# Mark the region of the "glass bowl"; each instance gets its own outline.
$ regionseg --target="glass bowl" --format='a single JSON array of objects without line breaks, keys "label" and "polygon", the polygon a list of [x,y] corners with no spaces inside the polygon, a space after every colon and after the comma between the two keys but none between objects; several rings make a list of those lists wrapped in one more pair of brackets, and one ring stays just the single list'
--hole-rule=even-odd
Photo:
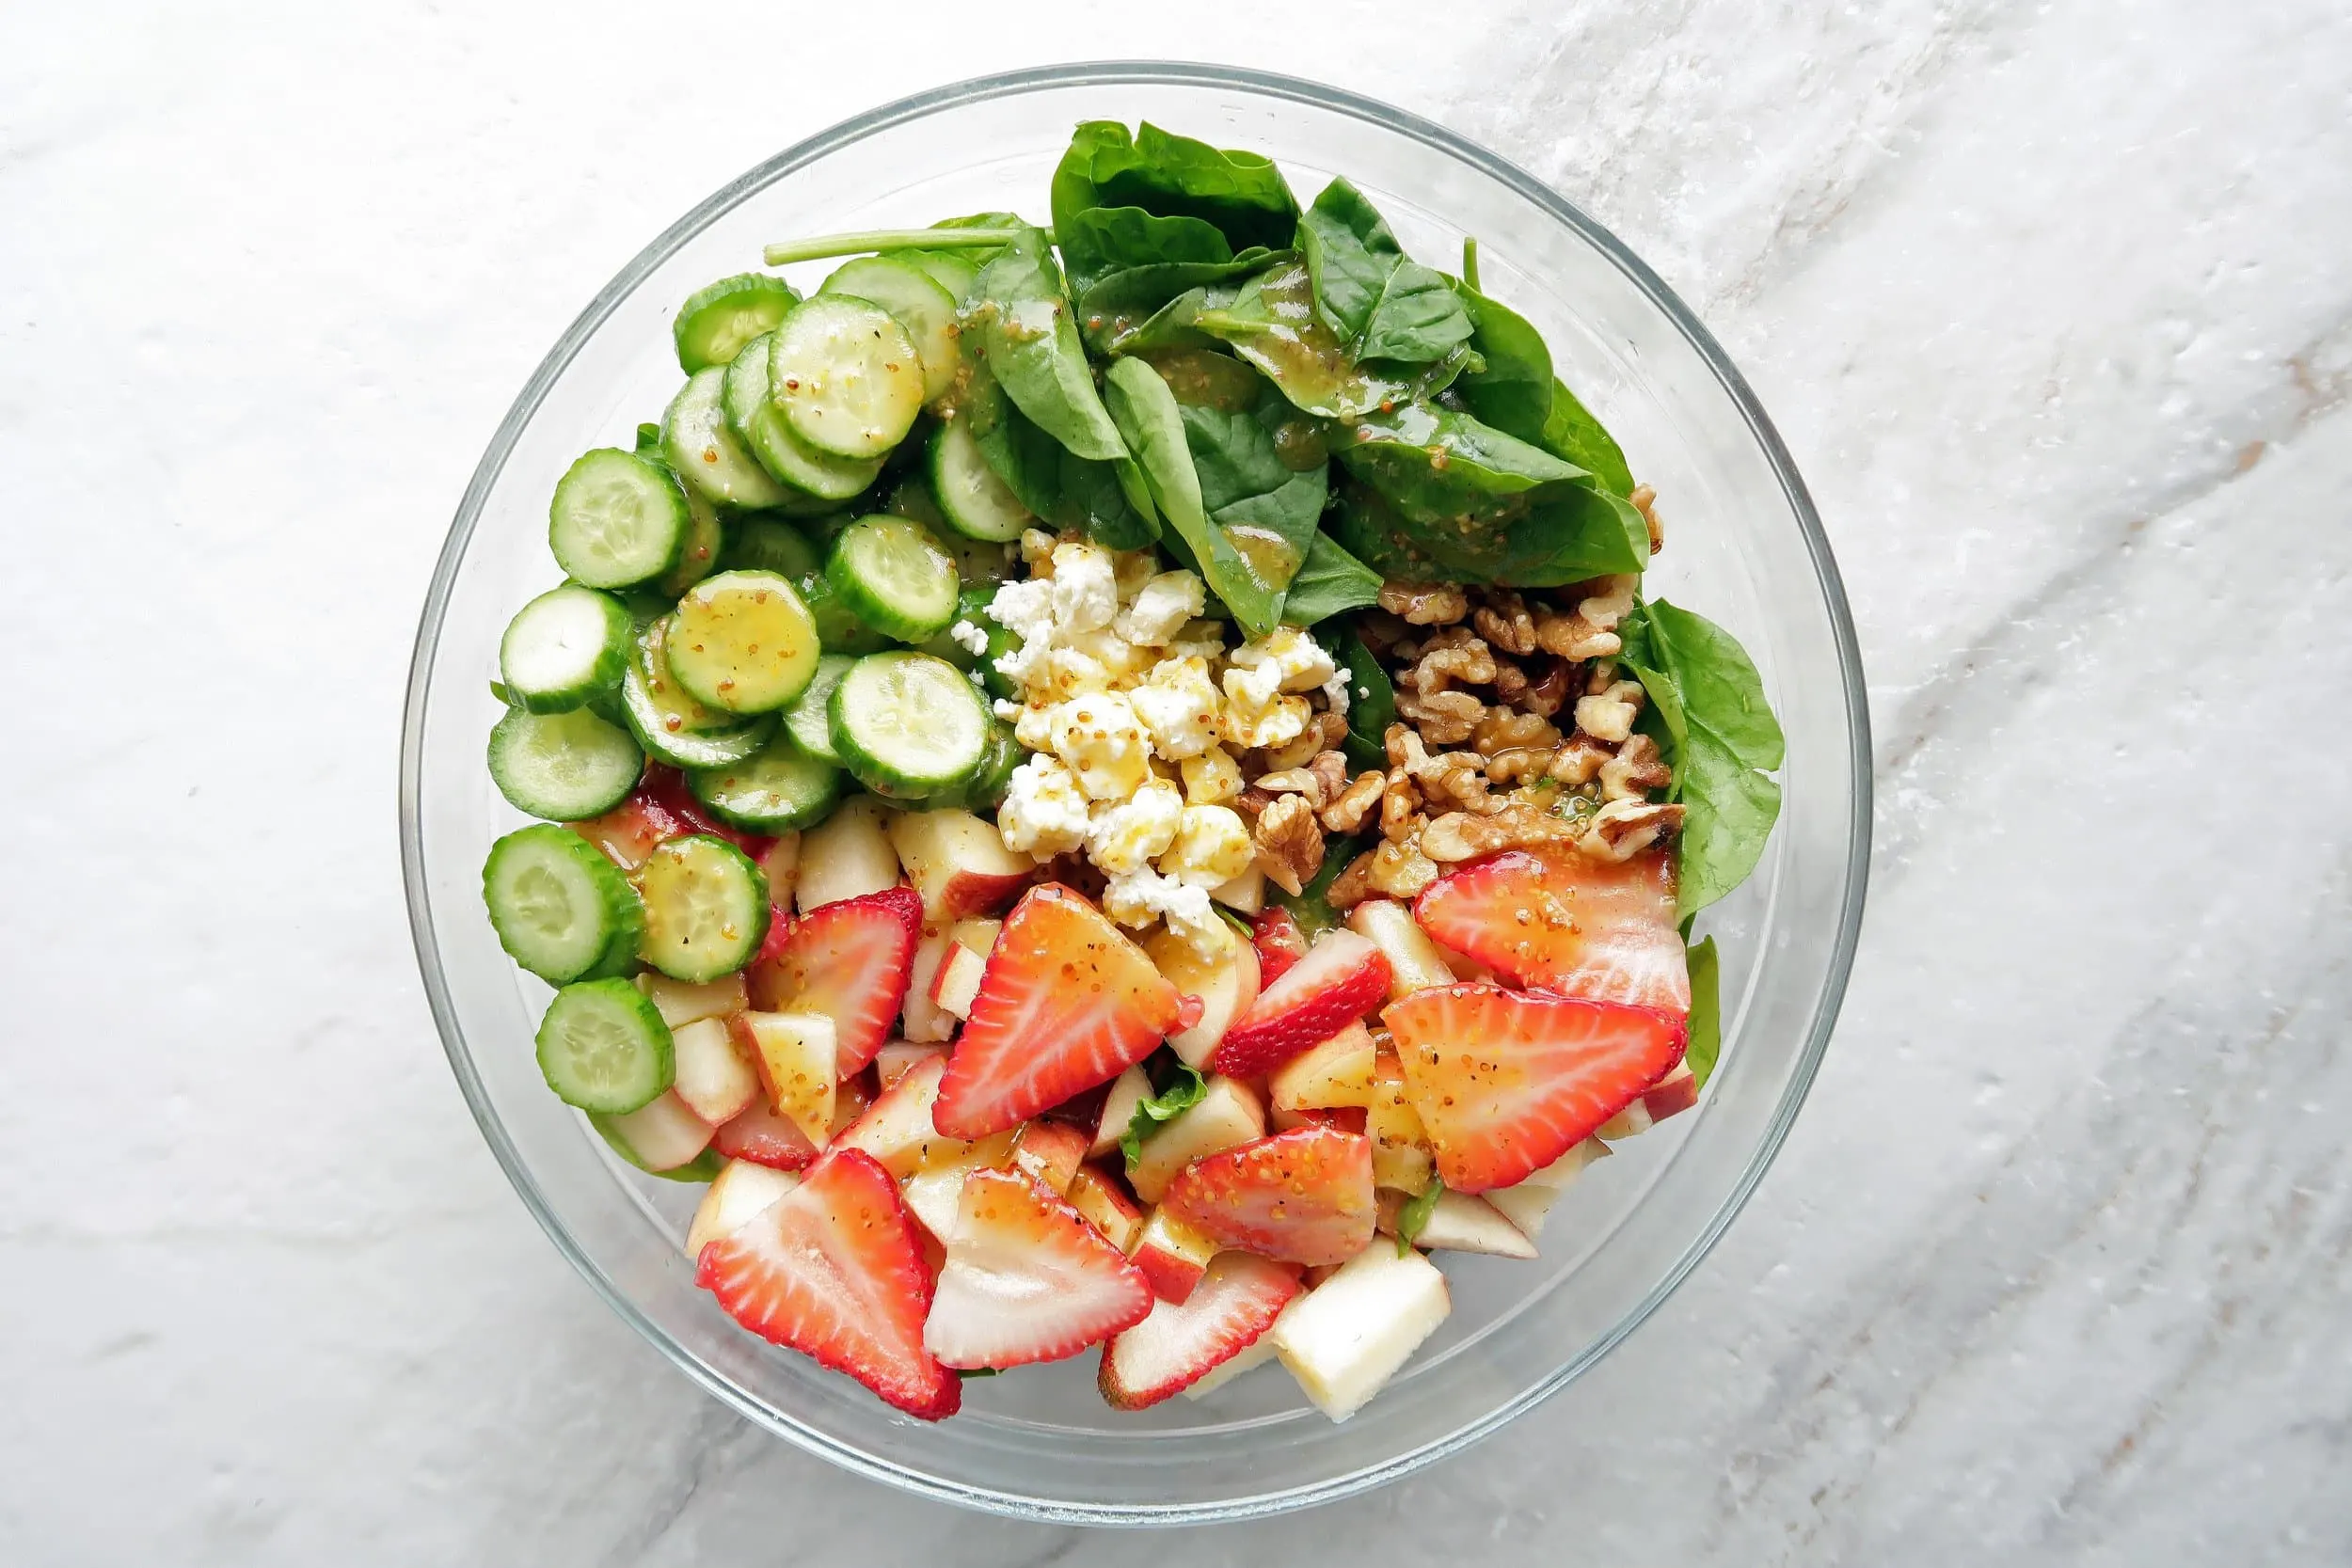
[{"label": "glass bowl", "polygon": [[[1316,84],[1232,70],[1158,63],[1061,66],[985,78],[907,99],[834,128],[761,165],[697,206],[623,268],[554,346],[505,417],[466,491],[429,588],[409,682],[401,762],[401,831],[410,919],[430,1003],[457,1080],[498,1160],[556,1244],[619,1315],[710,1392],[771,1432],[850,1469],[931,1497],[1040,1520],[1188,1524],[1264,1514],[1359,1493],[1464,1448],[1568,1385],[1641,1323],[1686,1275],[1737,1213],[1785,1136],[1824,1052],[1858,934],[1867,855],[1869,745],[1859,654],[1834,562],[1804,484],[1766,416],[1718,344],[1655,275],[1592,219],[1524,172],[1424,119]],[[743,1333],[694,1285],[679,1239],[699,1190],[628,1170],[540,1080],[531,1041],[547,992],[503,956],[483,911],[478,876],[489,842],[517,824],[483,767],[498,639],[512,610],[559,577],[544,544],[551,485],[583,449],[629,443],[636,421],[658,416],[679,381],[668,325],[682,297],[711,278],[758,266],[763,243],[828,231],[926,224],[951,214],[1007,209],[1042,217],[1049,173],[1077,120],[1139,119],[1276,158],[1306,197],[1342,171],[1375,200],[1416,257],[1450,268],[1467,234],[1479,238],[1485,286],[1544,330],[1565,379],[1618,436],[1638,477],[1656,487],[1668,534],[1652,586],[1729,626],[1753,652],[1788,734],[1784,816],[1754,879],[1703,918],[1722,950],[1726,1046],[1702,1102],[1593,1167],[1552,1213],[1534,1264],[1440,1254],[1456,1303],[1451,1319],[1366,1410],[1336,1426],[1310,1408],[1278,1369],[1133,1416],[1111,1412],[1095,1393],[1094,1356],[969,1384],[962,1415],[936,1426],[901,1418],[858,1386]],[[811,287],[834,262],[795,269]]]}]

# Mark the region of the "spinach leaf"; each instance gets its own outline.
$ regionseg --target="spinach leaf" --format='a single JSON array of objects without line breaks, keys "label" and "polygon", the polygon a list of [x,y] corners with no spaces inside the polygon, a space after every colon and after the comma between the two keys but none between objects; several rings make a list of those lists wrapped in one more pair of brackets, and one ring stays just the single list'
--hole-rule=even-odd
[{"label": "spinach leaf", "polygon": [[964,419],[988,466],[1032,513],[1042,518],[1052,518],[1060,501],[1060,464],[1065,453],[1057,442],[1017,407],[996,384],[984,359],[968,362],[966,385],[958,417]]},{"label": "spinach leaf", "polygon": [[1328,492],[1328,466],[1320,432],[1301,418],[1264,380],[1240,362],[1221,354],[1196,352],[1156,356],[1152,362],[1177,401],[1208,520],[1237,548],[1261,588],[1278,596],[1274,613],[1279,619],[1279,596],[1294,579],[1312,545]]},{"label": "spinach leaf", "polygon": [[1441,359],[1471,338],[1473,326],[1461,300],[1442,274],[1408,260],[1379,213],[1345,179],[1334,179],[1299,220],[1297,239],[1311,276],[1315,303],[1322,320],[1355,358],[1422,363]]},{"label": "spinach leaf", "polygon": [[1688,947],[1688,959],[1692,1002],[1687,1023],[1689,1039],[1685,1059],[1692,1069],[1697,1086],[1703,1089],[1717,1065],[1721,1047],[1720,964],[1713,936]]},{"label": "spinach leaf", "polygon": [[1385,669],[1355,629],[1349,626],[1330,647],[1335,662],[1346,673],[1350,700],[1348,717],[1349,732],[1343,748],[1358,769],[1388,767],[1385,736],[1395,716],[1393,686]]},{"label": "spinach leaf", "polygon": [[[909,260],[946,258],[975,269],[984,266],[1003,252],[1000,246],[963,246],[951,249],[901,248],[890,254]],[[1015,214],[990,212],[943,221],[930,226],[934,229],[1000,229],[1015,230],[1032,227]]]},{"label": "spinach leaf", "polygon": [[[1253,248],[1224,261],[1155,261],[1107,273],[1087,285],[1077,296],[1078,319],[1088,346],[1103,356],[1173,345],[1166,329],[1173,325],[1187,328],[1199,309],[1230,305],[1238,292],[1238,279],[1295,259],[1292,253]],[[1134,341],[1157,323],[1162,341]],[[1203,346],[1215,341],[1196,331],[1189,340]],[[1172,309],[1181,301],[1191,302],[1184,309]]]},{"label": "spinach leaf", "polygon": [[1330,616],[1376,604],[1383,579],[1322,531],[1315,532],[1303,563],[1287,587],[1281,615],[1284,624],[1309,627]]},{"label": "spinach leaf", "polygon": [[1047,516],[1058,526],[1079,528],[1097,543],[1116,550],[1139,549],[1160,539],[1159,516],[1144,472],[1134,457],[1125,456],[1104,463],[1083,458],[1064,451],[1059,457],[1060,498]]},{"label": "spinach leaf", "polygon": [[1226,343],[1268,377],[1295,407],[1324,419],[1347,420],[1434,396],[1458,375],[1471,357],[1467,343],[1425,365],[1359,363],[1315,309],[1312,285],[1306,264],[1293,261],[1271,267],[1246,281],[1229,303],[1205,299],[1191,314],[1188,326]]},{"label": "spinach leaf", "polygon": [[1130,1172],[1141,1160],[1141,1145],[1156,1134],[1162,1126],[1204,1099],[1207,1085],[1201,1073],[1163,1046],[1155,1053],[1146,1070],[1152,1072],[1157,1092],[1140,1100],[1119,1141]]},{"label": "spinach leaf", "polygon": [[1443,1182],[1433,1176],[1427,1187],[1404,1204],[1399,1211],[1395,1227],[1398,1256],[1403,1259],[1412,1251],[1414,1242],[1425,1227],[1445,1190]]},{"label": "spinach leaf", "polygon": [[1094,283],[1118,272],[1152,264],[1217,265],[1230,263],[1233,252],[1219,229],[1195,217],[1161,217],[1136,207],[1088,207],[1072,214],[1066,222],[1057,222],[1056,237],[1075,293],[1081,295]]},{"label": "spinach leaf", "polygon": [[1538,443],[1548,451],[1593,473],[1611,494],[1628,498],[1635,486],[1623,452],[1605,428],[1589,413],[1564,383],[1554,378],[1550,404]]},{"label": "spinach leaf", "polygon": [[978,325],[989,370],[1004,390],[1031,420],[1077,456],[1102,461],[1126,456],[1126,450],[1097,391],[1059,277],[1041,233],[1032,228],[1015,231],[1006,249],[983,268],[972,286],[968,323]]},{"label": "spinach leaf", "polygon": [[1361,837],[1335,837],[1327,838],[1325,860],[1321,868],[1302,888],[1297,895],[1289,895],[1269,883],[1268,894],[1292,914],[1304,935],[1311,939],[1344,923],[1341,914],[1332,909],[1327,900],[1328,889],[1350,863],[1374,845],[1370,839]]},{"label": "spinach leaf", "polygon": [[1296,201],[1272,161],[1253,152],[1222,150],[1190,138],[1173,135],[1145,121],[1132,137],[1122,123],[1090,120],[1077,126],[1051,181],[1051,207],[1057,238],[1068,239],[1075,214],[1091,208],[1136,208],[1155,216],[1191,218],[1215,227],[1235,251],[1257,245],[1276,248],[1290,244],[1296,223]]},{"label": "spinach leaf", "polygon": [[1543,438],[1554,400],[1555,378],[1548,347],[1534,327],[1516,312],[1485,295],[1468,282],[1454,283],[1474,329],[1470,342],[1484,365],[1465,372],[1452,388],[1478,419],[1521,440],[1549,449]]},{"label": "spinach leaf", "polygon": [[1619,658],[1641,681],[1670,741],[1674,779],[1669,797],[1686,805],[1686,819],[1677,842],[1677,914],[1685,918],[1728,894],[1755,869],[1778,815],[1780,785],[1768,775],[1785,761],[1785,738],[1764,695],[1759,675],[1736,638],[1705,618],[1658,599],[1639,608]]}]

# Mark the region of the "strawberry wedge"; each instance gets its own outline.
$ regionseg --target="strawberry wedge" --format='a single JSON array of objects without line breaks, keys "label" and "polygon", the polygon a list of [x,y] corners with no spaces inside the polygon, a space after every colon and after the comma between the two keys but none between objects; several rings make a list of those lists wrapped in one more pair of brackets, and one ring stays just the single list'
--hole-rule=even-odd
[{"label": "strawberry wedge", "polygon": [[1179,1025],[1182,999],[1139,947],[1074,891],[1056,883],[1031,889],[1008,917],[989,956],[978,991],[948,1062],[933,1111],[936,1129],[947,1136],[973,1139],[1002,1132],[1120,1073],[1144,1057]]},{"label": "strawberry wedge", "polygon": [[1262,985],[1270,986],[1297,962],[1308,951],[1308,941],[1288,909],[1276,906],[1260,912],[1252,926],[1252,942],[1259,958]]},{"label": "strawberry wedge", "polygon": [[1510,850],[1449,874],[1426,889],[1413,905],[1416,922],[1438,943],[1478,961],[1516,985],[1557,994],[1688,1014],[1691,991],[1684,946],[1677,926],[1674,872],[1668,851],[1657,847],[1613,865],[1562,845],[1538,850]]},{"label": "strawberry wedge", "polygon": [[785,1171],[803,1170],[815,1160],[819,1150],[792,1120],[775,1111],[764,1095],[759,1095],[744,1110],[714,1131],[711,1145],[721,1155]]},{"label": "strawberry wedge", "polygon": [[792,924],[785,939],[756,958],[746,975],[754,1007],[761,1011],[819,1013],[834,1020],[836,1029],[838,1074],[845,1077],[866,1067],[886,1042],[906,998],[914,952],[922,932],[921,902],[912,889],[899,887],[825,904]]},{"label": "strawberry wedge", "polygon": [[1483,984],[1464,984],[1416,992],[1384,1010],[1405,1080],[1406,1097],[1427,1132],[1439,1176],[1449,1188],[1470,1195],[1511,1185],[1551,1164],[1665,1076],[1681,1060],[1688,1038],[1682,1020],[1654,1009],[1512,991]]},{"label": "strawberry wedge", "polygon": [[917,1232],[887,1171],[860,1150],[845,1150],[817,1162],[802,1183],[754,1220],[704,1247],[695,1277],[744,1328],[856,1379],[895,1407],[923,1419],[942,1419],[961,1407],[961,1381],[923,1349],[923,1326],[934,1292]]},{"label": "strawberry wedge", "polygon": [[1343,1263],[1370,1243],[1377,1219],[1371,1140],[1364,1135],[1310,1125],[1199,1158],[1178,1174],[1168,1189],[1161,1210],[1225,1246],[1240,1248],[1265,1258],[1313,1266]]},{"label": "strawberry wedge", "polygon": [[924,1329],[925,1349],[948,1367],[1001,1369],[1067,1357],[1142,1321],[1152,1309],[1153,1296],[1143,1275],[1079,1212],[1025,1171],[981,1167],[965,1178],[954,1232]]},{"label": "strawberry wedge", "polygon": [[1250,1009],[1230,1027],[1210,1059],[1213,1071],[1242,1078],[1265,1073],[1359,1020],[1388,997],[1391,976],[1391,963],[1376,945],[1350,929],[1337,928],[1324,932],[1297,961],[1263,989]]},{"label": "strawberry wedge", "polygon": [[1145,1321],[1114,1336],[1104,1347],[1097,1385],[1106,1402],[1120,1410],[1140,1410],[1178,1394],[1256,1342],[1300,1290],[1297,1267],[1232,1250],[1218,1254],[1183,1306],[1158,1300]]}]

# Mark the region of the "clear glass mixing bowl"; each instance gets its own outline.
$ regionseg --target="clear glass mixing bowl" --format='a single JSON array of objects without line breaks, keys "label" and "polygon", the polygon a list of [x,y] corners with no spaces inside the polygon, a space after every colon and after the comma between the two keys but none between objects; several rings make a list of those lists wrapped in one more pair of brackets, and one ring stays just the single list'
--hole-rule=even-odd
[{"label": "clear glass mixing bowl", "polygon": [[[432,1008],[458,1082],[499,1161],[550,1238],[612,1307],[708,1391],[776,1434],[860,1473],[937,1498],[1042,1520],[1180,1524],[1262,1514],[1356,1494],[1464,1448],[1573,1382],[1660,1305],[1730,1223],[1780,1145],[1819,1065],[1842,993],[1862,912],[1869,820],[1867,719],[1855,638],[1831,554],[1802,482],[1766,416],[1718,344],[1655,275],[1597,224],[1527,174],[1425,119],[1308,82],[1198,66],[1109,63],[1034,70],[950,87],[879,109],[778,155],[714,195],[659,237],[595,298],[533,374],[491,441],[460,504],[425,602],[410,680],[401,763],[401,830],[411,925]],[[1344,1425],[1327,1422],[1277,1370],[1251,1374],[1208,1399],[1121,1416],[1097,1397],[1093,1357],[969,1385],[963,1415],[935,1427],[899,1418],[859,1387],[744,1334],[694,1287],[679,1237],[699,1190],[628,1171],[543,1085],[531,1048],[545,990],[504,958],[485,918],[478,875],[489,842],[517,823],[484,770],[497,641],[512,610],[558,578],[544,543],[552,483],[581,450],[629,442],[636,420],[657,416],[679,381],[668,323],[684,295],[713,277],[758,266],[763,242],[823,231],[930,223],[946,214],[1008,208],[1042,218],[1048,175],[1077,120],[1148,119],[1199,138],[1273,155],[1303,194],[1342,171],[1372,197],[1416,256],[1450,266],[1467,234],[1479,238],[1485,285],[1544,330],[1566,379],[1618,436],[1638,476],[1657,488],[1669,536],[1652,588],[1730,626],[1754,653],[1788,736],[1785,813],[1756,876],[1704,919],[1721,947],[1727,1028],[1723,1064],[1700,1105],[1594,1166],[1550,1218],[1536,1264],[1439,1254],[1455,1293],[1453,1317],[1379,1399]]]}]

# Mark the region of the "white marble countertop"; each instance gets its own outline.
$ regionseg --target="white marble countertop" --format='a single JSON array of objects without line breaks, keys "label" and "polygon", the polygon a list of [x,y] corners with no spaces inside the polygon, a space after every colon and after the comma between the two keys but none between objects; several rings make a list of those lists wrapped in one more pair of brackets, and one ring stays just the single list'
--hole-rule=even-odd
[{"label": "white marble countertop", "polygon": [[[19,19],[0,61],[0,389],[16,738],[0,794],[22,832],[1,915],[11,1090],[1,1102],[0,1561],[262,1564],[1190,1561],[2249,1564],[2352,1560],[2352,1181],[2347,704],[2352,673],[2352,17],[2329,0],[1975,0],[1499,8],[1345,0],[1270,27],[1263,6],[1198,0],[1174,37],[1130,7],[900,5],[880,14],[778,7],[681,14],[642,5],[75,6]],[[955,1513],[858,1483],[746,1427],[691,1387],[585,1291],[515,1199],[465,1114],[424,1011],[399,899],[392,792],[398,706],[414,614],[455,497],[511,396],[562,326],[645,237],[758,158],[882,97],[1039,59],[1177,53],[1314,74],[1433,115],[1534,167],[1625,236],[1713,324],[1782,425],[1840,552],[1871,673],[1881,809],[1870,924],[1829,1064],[1784,1156],[1726,1241],[1657,1318],[1573,1391],[1479,1449],[1355,1506],[1176,1540],[1059,1531]]]}]

